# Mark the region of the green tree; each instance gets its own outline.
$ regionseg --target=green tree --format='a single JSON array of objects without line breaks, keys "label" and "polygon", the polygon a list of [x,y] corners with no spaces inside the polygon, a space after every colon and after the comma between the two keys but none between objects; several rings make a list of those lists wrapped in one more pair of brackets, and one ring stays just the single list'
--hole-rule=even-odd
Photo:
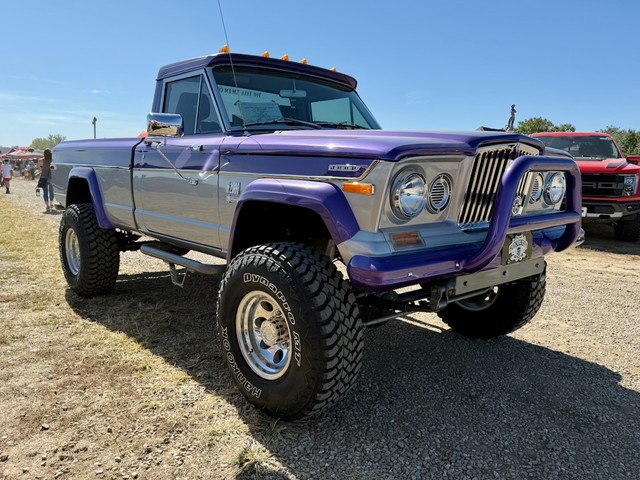
[{"label": "green tree", "polygon": [[615,126],[610,125],[600,131],[600,132],[607,133],[613,136],[616,141],[625,155],[636,154],[640,154],[640,132],[635,130],[629,129],[625,130]]},{"label": "green tree", "polygon": [[534,117],[519,122],[515,130],[516,133],[527,134],[552,131],[555,126],[551,121],[545,118],[539,117]]},{"label": "green tree", "polygon": [[555,126],[553,131],[558,132],[575,132],[576,128],[573,124],[569,123],[565,123]]},{"label": "green tree", "polygon": [[576,127],[570,123],[564,123],[557,125],[545,118],[541,117],[533,117],[519,122],[515,130],[515,132],[523,134],[528,134],[542,132],[576,132]]},{"label": "green tree", "polygon": [[51,134],[46,138],[41,137],[33,139],[30,148],[41,150],[47,149],[51,149],[63,141],[66,140],[66,136],[59,134]]}]

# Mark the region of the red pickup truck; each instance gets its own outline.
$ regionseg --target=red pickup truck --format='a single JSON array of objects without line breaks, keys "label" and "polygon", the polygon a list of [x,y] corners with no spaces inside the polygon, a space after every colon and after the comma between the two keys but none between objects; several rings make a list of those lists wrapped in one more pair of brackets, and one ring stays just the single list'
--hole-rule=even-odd
[{"label": "red pickup truck", "polygon": [[615,238],[619,240],[634,242],[640,238],[640,165],[640,156],[624,156],[613,137],[607,133],[595,132],[544,132],[530,135],[540,140],[547,146],[564,150],[573,156],[579,167],[582,179],[582,209],[583,223],[605,223],[613,225]]}]

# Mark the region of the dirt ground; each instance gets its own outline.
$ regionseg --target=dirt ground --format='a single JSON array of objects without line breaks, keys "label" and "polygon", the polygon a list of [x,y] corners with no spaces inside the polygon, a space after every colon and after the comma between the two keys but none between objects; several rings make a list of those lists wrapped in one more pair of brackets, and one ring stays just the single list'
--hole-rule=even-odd
[{"label": "dirt ground", "polygon": [[172,286],[165,264],[137,253],[123,253],[119,280],[112,295],[87,300],[69,291],[59,266],[56,229],[61,215],[45,213],[43,200],[34,195],[35,182],[16,179],[10,195],[0,194],[0,479],[117,478],[125,479],[266,478],[541,478],[640,479],[640,243],[617,243],[607,227],[588,228],[585,246],[549,257],[547,294],[542,309],[531,323],[508,337],[490,341],[471,340],[452,333],[434,314],[412,315],[367,332],[362,377],[349,395],[319,418],[299,423],[278,422],[258,412],[237,392],[221,359],[215,332],[215,300],[218,278],[190,275],[183,289]]}]

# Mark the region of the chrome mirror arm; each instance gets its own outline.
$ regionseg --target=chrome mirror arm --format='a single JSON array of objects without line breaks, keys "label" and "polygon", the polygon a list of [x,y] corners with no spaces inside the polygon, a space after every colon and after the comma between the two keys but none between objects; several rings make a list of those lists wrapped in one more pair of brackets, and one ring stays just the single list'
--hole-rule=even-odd
[{"label": "chrome mirror arm", "polygon": [[167,145],[167,136],[178,137],[183,136],[183,121],[182,116],[178,114],[160,113],[150,113],[147,117],[147,134],[154,136],[145,138],[144,143],[151,148],[153,144],[157,144],[156,149],[162,158],[171,166],[175,173],[185,180],[191,185],[198,185],[198,180],[191,179],[183,176],[167,156],[162,151],[160,147]]},{"label": "chrome mirror arm", "polygon": [[157,144],[155,148],[162,158],[171,166],[175,173],[190,184],[195,186],[198,185],[198,181],[191,178],[187,178],[180,173],[176,167],[160,148],[162,143],[162,146],[166,146],[166,137],[163,136],[164,140],[156,139],[145,139],[145,144],[151,147],[153,144]]}]

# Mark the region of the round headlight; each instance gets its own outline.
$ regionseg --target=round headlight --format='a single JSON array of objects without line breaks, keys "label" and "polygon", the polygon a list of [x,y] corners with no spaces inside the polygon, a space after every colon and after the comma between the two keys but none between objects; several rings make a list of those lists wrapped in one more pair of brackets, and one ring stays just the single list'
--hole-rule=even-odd
[{"label": "round headlight", "polygon": [[407,175],[399,177],[393,188],[392,195],[392,205],[395,213],[404,218],[411,218],[416,216],[422,212],[425,207],[427,200],[427,190],[426,183],[423,177],[416,173],[411,173]]},{"label": "round headlight", "polygon": [[544,199],[547,204],[552,205],[558,205],[562,200],[566,191],[566,182],[563,174],[559,173],[554,173],[547,177],[544,189]]},{"label": "round headlight", "polygon": [[534,203],[540,200],[543,193],[544,187],[544,176],[540,173],[536,173],[533,178],[533,183],[531,188],[530,203]]},{"label": "round headlight", "polygon": [[429,210],[434,213],[438,213],[446,208],[451,197],[452,185],[452,179],[447,175],[440,175],[431,182],[429,187],[428,198],[428,202]]}]

